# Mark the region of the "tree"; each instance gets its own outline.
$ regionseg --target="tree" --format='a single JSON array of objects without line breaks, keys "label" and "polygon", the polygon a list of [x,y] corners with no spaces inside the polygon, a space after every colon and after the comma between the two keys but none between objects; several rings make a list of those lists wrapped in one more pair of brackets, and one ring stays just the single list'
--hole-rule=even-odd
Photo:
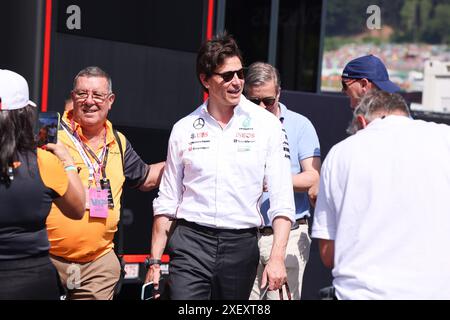
[{"label": "tree", "polygon": [[433,43],[450,44],[450,4],[438,4],[435,8],[435,13],[434,18],[429,21],[428,27],[425,33],[423,39],[427,42]]},{"label": "tree", "polygon": [[[450,44],[450,0],[327,0],[326,34],[327,38],[335,36],[346,37],[362,33],[367,31],[366,23],[367,15],[366,10],[369,5],[378,5],[381,9],[381,22],[382,26],[391,26],[395,31],[392,40],[399,42],[418,42]],[[327,45],[333,47],[339,43],[328,41]]]}]

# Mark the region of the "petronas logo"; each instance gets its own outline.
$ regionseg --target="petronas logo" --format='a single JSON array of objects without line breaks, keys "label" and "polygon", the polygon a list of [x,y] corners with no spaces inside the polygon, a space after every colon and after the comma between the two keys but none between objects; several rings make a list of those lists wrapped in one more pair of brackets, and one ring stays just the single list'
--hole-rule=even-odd
[{"label": "petronas logo", "polygon": [[251,123],[251,119],[252,118],[248,117],[243,121],[242,125],[245,129],[246,128],[250,127]]}]

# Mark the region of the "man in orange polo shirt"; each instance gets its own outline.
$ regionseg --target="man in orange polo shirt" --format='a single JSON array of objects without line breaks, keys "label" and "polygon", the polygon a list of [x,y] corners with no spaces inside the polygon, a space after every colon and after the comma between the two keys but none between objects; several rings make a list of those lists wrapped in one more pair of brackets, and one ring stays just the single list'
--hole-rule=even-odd
[{"label": "man in orange polo shirt", "polygon": [[51,245],[50,251],[52,260],[58,270],[62,281],[67,290],[67,299],[112,299],[115,287],[120,277],[120,264],[114,252],[113,240],[120,217],[120,200],[124,183],[145,192],[158,186],[164,167],[164,162],[148,165],[139,157],[123,134],[117,132],[120,142],[116,140],[112,125],[106,118],[115,98],[112,90],[111,79],[108,74],[98,67],[87,67],[79,72],[75,78],[72,94],[73,110],[64,113],[61,123],[62,129],[58,137],[67,147],[73,158],[76,166],[80,169],[79,174],[86,190],[87,210],[82,220],[74,221],[65,217],[56,206],[52,206],[47,222],[48,235]]}]

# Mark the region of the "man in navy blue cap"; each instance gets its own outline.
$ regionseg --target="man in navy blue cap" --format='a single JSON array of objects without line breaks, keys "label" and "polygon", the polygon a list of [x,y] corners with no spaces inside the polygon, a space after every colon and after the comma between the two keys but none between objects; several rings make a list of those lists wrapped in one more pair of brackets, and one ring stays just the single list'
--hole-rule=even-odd
[{"label": "man in navy blue cap", "polygon": [[342,76],[342,91],[350,98],[351,104],[351,108],[355,109],[362,97],[371,90],[376,89],[391,93],[400,92],[400,88],[395,84],[389,80],[389,76],[386,68],[382,61],[377,57],[373,55],[367,55],[355,59],[348,62],[343,71]]}]

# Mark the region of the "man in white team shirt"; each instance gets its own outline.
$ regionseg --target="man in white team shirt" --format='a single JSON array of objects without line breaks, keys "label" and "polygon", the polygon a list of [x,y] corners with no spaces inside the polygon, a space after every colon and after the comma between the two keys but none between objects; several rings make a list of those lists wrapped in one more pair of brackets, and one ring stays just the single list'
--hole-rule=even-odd
[{"label": "man in white team shirt", "polygon": [[327,156],[322,167],[319,193],[315,210],[312,237],[318,238],[321,257],[325,265],[333,269],[334,285],[337,299],[450,299],[450,261],[448,251],[450,240],[450,126],[411,119],[405,102],[400,95],[379,91],[367,93],[354,112],[354,123],[361,130],[333,147]]},{"label": "man in white team shirt", "polygon": [[[197,56],[197,76],[210,97],[192,113],[175,124],[170,137],[166,167],[158,197],[154,202],[154,219],[150,259],[146,282],[152,281],[157,284],[160,276],[159,260],[167,244],[171,259],[169,270],[170,298],[193,300],[222,299],[241,300],[248,299],[255,278],[259,257],[257,238],[257,229],[263,225],[263,218],[258,210],[265,178],[270,194],[271,208],[269,214],[274,230],[274,241],[271,257],[265,269],[263,280],[270,290],[280,289],[286,280],[285,255],[286,246],[295,211],[293,198],[289,156],[283,149],[285,138],[280,122],[272,115],[249,101],[242,95],[244,76],[240,50],[232,37],[224,34],[204,43]],[[176,225],[167,243],[169,231],[172,224]]]}]

